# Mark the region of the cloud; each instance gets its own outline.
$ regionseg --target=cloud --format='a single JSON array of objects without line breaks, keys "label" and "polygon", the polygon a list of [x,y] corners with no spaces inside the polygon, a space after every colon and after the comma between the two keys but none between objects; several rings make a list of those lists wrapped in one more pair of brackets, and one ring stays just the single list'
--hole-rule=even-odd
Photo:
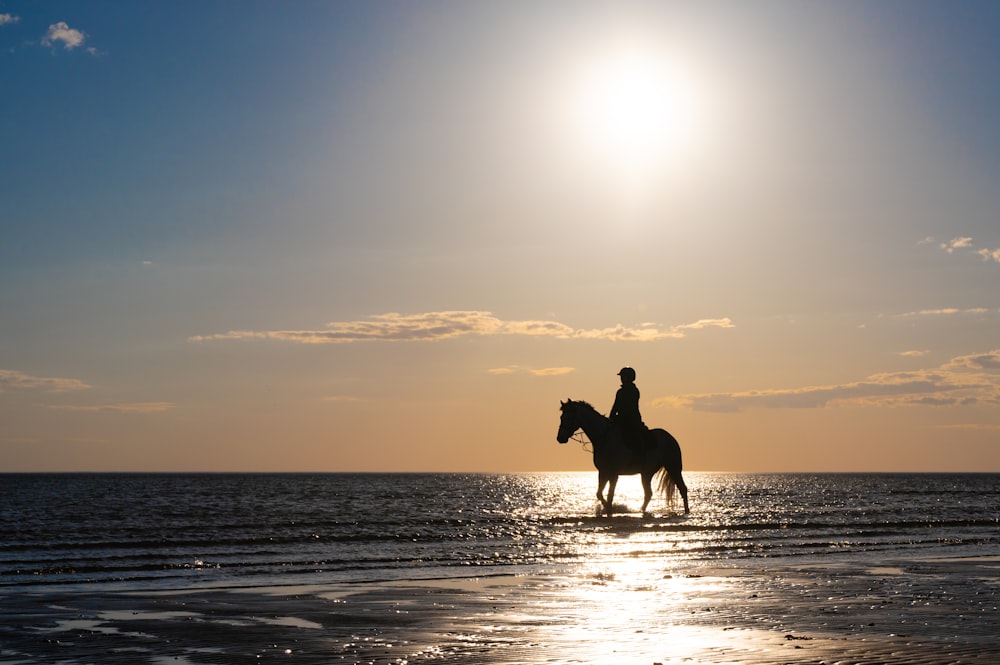
[{"label": "cloud", "polygon": [[973,240],[971,237],[956,237],[949,241],[940,244],[940,248],[944,249],[949,253],[953,253],[955,249],[971,248]]},{"label": "cloud", "polygon": [[[939,247],[951,254],[957,249],[963,249],[968,250],[978,255],[985,261],[990,261],[1000,263],[1000,248],[995,249],[983,248],[976,248],[971,237],[962,236],[954,238],[947,242],[940,243]],[[917,244],[925,244],[925,241],[932,241],[932,238],[928,238]]]},{"label": "cloud", "polygon": [[676,327],[677,330],[698,330],[711,327],[731,328],[735,327],[731,320],[727,316],[726,318],[714,319],[703,319],[690,324],[681,325]]},{"label": "cloud", "polygon": [[50,392],[63,392],[75,390],[89,389],[90,386],[76,379],[48,377],[36,377],[17,371],[0,369],[0,393],[10,390],[42,390]]},{"label": "cloud", "polygon": [[960,406],[984,403],[1000,404],[1000,349],[989,352],[956,357],[936,369],[878,374],[872,375],[860,381],[836,385],[770,390],[756,390],[728,393],[694,394],[670,396],[654,400],[654,406],[668,406],[708,412],[737,412],[750,408],[823,408],[834,405],[879,406]]},{"label": "cloud", "polygon": [[88,405],[39,405],[49,409],[76,412],[97,412],[123,414],[141,414],[158,413],[174,409],[175,405],[169,402],[142,402],[140,403],[123,403]]},{"label": "cloud", "polygon": [[902,318],[907,317],[930,316],[948,316],[962,314],[983,314],[992,311],[987,308],[978,307],[976,308],[965,308],[967,309],[951,308],[928,309],[898,314],[897,316]]},{"label": "cloud", "polygon": [[71,50],[83,45],[87,35],[81,31],[70,28],[66,22],[59,22],[50,25],[46,34],[42,39],[41,43],[45,46],[51,47],[56,45],[57,42],[61,42],[65,50]]},{"label": "cloud", "polygon": [[0,26],[16,23],[20,21],[20,17],[7,13],[3,13],[5,14],[0,14]]},{"label": "cloud", "polygon": [[488,372],[495,375],[506,375],[518,373],[526,373],[541,377],[565,375],[576,370],[572,367],[530,368],[517,365],[489,369]]},{"label": "cloud", "polygon": [[951,371],[965,370],[975,372],[979,371],[1000,372],[1000,351],[995,350],[986,353],[965,355],[954,358],[945,365],[943,367]]},{"label": "cloud", "polygon": [[571,367],[551,367],[547,368],[529,369],[530,373],[536,376],[561,376],[575,371],[575,368]]},{"label": "cloud", "polygon": [[898,355],[905,357],[922,357],[928,354],[930,352],[927,350],[909,350],[905,351],[898,352]]},{"label": "cloud", "polygon": [[976,251],[976,253],[982,257],[986,261],[992,261],[1000,263],[1000,249],[994,249],[992,250],[984,248]]},{"label": "cloud", "polygon": [[[10,390],[40,390],[53,393],[90,389],[89,385],[76,379],[32,376],[17,371],[0,369],[0,394]],[[48,409],[79,412],[143,413],[155,413],[169,410],[174,408],[174,404],[167,402],[142,402],[140,403],[126,403],[87,405],[38,404],[37,406]]]},{"label": "cloud", "polygon": [[376,315],[365,321],[330,322],[324,330],[231,331],[224,333],[189,337],[190,342],[226,340],[277,340],[311,344],[349,343],[372,341],[392,342],[437,341],[472,335],[485,336],[500,335],[541,336],[562,339],[591,339],[617,341],[653,341],[670,338],[683,338],[688,330],[698,330],[710,327],[730,328],[735,327],[729,318],[709,319],[662,329],[653,324],[643,324],[637,327],[616,326],[602,329],[575,329],[560,322],[541,320],[504,321],[485,311],[444,311],[407,315],[392,313]]},{"label": "cloud", "polygon": [[18,437],[4,438],[0,439],[0,445],[22,445],[32,446],[53,445],[57,446],[70,445],[102,445],[111,444],[113,440],[106,438],[78,437],[66,437],[60,436],[56,438],[42,437]]}]

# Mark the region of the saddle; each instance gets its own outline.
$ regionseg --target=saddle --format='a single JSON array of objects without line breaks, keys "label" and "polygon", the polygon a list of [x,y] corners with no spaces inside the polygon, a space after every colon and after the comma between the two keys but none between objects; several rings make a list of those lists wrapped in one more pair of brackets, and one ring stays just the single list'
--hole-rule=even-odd
[{"label": "saddle", "polygon": [[655,447],[652,431],[644,424],[641,425],[641,429],[637,428],[636,429],[625,427],[620,423],[614,423],[614,427],[616,427],[621,435],[626,447],[634,453],[639,454],[645,453]]}]

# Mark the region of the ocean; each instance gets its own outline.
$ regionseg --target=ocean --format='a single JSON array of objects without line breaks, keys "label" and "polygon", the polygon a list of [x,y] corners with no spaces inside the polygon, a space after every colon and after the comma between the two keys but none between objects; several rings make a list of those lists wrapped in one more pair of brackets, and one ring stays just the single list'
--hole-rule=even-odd
[{"label": "ocean", "polygon": [[655,496],[647,518],[636,513],[643,501],[638,476],[621,477],[615,502],[622,514],[609,519],[596,516],[596,472],[512,474],[10,474],[0,476],[0,590],[4,595],[52,590],[150,590],[340,584],[532,574],[609,560],[667,559],[675,564],[834,561],[841,558],[866,566],[895,558],[1000,556],[1000,474],[785,474],[685,473],[692,503],[689,516]]}]

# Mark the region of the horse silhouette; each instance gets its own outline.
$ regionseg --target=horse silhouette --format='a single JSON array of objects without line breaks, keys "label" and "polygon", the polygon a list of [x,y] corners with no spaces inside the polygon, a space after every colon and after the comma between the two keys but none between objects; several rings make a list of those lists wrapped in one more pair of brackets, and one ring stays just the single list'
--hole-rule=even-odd
[{"label": "horse silhouette", "polygon": [[[620,475],[640,474],[644,492],[642,511],[644,515],[652,496],[651,481],[659,473],[659,490],[669,502],[676,487],[683,499],[684,513],[689,513],[688,492],[682,476],[682,459],[680,446],[674,437],[663,429],[651,429],[652,447],[640,453],[634,453],[626,445],[618,428],[613,426],[612,422],[587,402],[569,400],[561,403],[561,417],[557,437],[558,443],[566,443],[575,432],[582,429],[593,445],[593,462],[599,473],[599,484],[597,495],[608,517],[612,516],[614,492]],[[607,498],[603,495],[606,484],[608,488]]]}]

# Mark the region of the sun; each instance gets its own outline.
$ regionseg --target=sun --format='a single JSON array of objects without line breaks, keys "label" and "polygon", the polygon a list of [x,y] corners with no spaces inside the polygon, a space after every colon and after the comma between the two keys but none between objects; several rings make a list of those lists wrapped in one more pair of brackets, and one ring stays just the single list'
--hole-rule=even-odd
[{"label": "sun", "polygon": [[668,158],[679,150],[691,135],[693,115],[693,97],[687,83],[667,57],[653,50],[632,47],[620,49],[596,58],[581,77],[575,104],[579,130],[587,144],[598,153],[600,158],[609,160],[618,168],[644,170]]}]

